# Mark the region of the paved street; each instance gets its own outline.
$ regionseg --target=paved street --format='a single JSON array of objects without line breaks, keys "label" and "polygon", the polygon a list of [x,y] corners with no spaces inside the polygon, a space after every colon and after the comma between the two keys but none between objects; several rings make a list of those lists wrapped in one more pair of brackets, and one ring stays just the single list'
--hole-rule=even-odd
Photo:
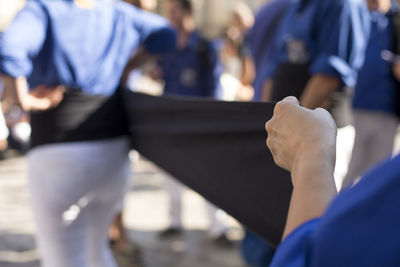
[{"label": "paved street", "polygon": [[[152,164],[144,160],[138,160],[132,168],[136,171],[132,177],[132,184],[125,201],[125,224],[129,231],[130,237],[142,247],[146,267],[198,267],[202,266],[215,267],[240,267],[244,266],[240,258],[237,248],[229,249],[221,249],[211,242],[206,231],[208,224],[206,209],[203,200],[195,193],[188,191],[184,194],[184,225],[187,231],[181,236],[168,241],[158,239],[158,233],[167,226],[167,200],[163,185],[163,176]],[[33,235],[35,230],[31,217],[29,206],[29,197],[27,193],[25,176],[26,164],[24,156],[0,161],[0,267],[39,267],[39,258]],[[226,216],[226,223],[231,227],[230,238],[238,240],[242,233],[237,224],[230,218]]]}]

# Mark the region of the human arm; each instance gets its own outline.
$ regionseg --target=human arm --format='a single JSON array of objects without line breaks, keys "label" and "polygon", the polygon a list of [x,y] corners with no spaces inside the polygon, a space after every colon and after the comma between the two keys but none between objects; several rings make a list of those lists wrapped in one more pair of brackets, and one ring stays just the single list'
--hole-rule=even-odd
[{"label": "human arm", "polygon": [[400,81],[400,61],[396,61],[398,62],[393,63],[393,73],[394,77],[398,80],[396,81]]},{"label": "human arm", "polygon": [[310,109],[314,109],[318,107],[323,107],[326,102],[330,97],[341,85],[341,81],[338,77],[321,74],[314,74],[311,78],[307,84],[302,94],[300,101],[301,105],[305,107]]},{"label": "human arm", "polygon": [[365,51],[369,35],[369,22],[368,13],[364,5],[356,1],[328,1],[319,3],[319,11],[316,16],[317,25],[316,27],[315,50],[310,67],[311,80],[307,85],[300,102],[307,107],[311,108],[315,108],[320,106],[329,99],[331,94],[345,85],[352,87],[354,86],[357,78],[357,72],[363,64]]},{"label": "human arm", "polygon": [[4,31],[0,33],[0,70],[1,78],[4,84],[4,91],[3,100],[11,105],[19,105],[26,111],[36,111],[45,110],[54,107],[62,100],[63,87],[51,88],[40,86],[33,90],[29,94],[27,77],[32,71],[33,67],[32,60],[41,50],[46,38],[47,18],[41,6],[32,1],[28,3],[16,16],[10,25]]},{"label": "human arm", "polygon": [[239,99],[243,101],[250,101],[254,96],[254,91],[253,84],[252,86],[255,76],[255,68],[253,60],[249,55],[246,55],[242,60],[242,72],[241,83],[242,85],[239,90],[237,94]]},{"label": "human arm", "polygon": [[39,86],[28,92],[28,85],[27,81],[25,77],[21,77],[15,78],[10,76],[6,76],[2,75],[1,79],[4,85],[4,94],[3,98],[5,102],[11,105],[17,105],[21,107],[24,111],[44,111],[55,107],[59,105],[63,98],[63,95],[65,90],[63,86],[48,87],[44,86]]},{"label": "human arm", "polygon": [[284,238],[301,225],[308,221],[321,216],[337,193],[333,177],[335,160],[336,127],[332,118],[327,111],[319,108],[315,110],[310,110],[299,106],[298,100],[290,96],[276,105],[273,118],[266,125],[268,136],[267,144],[271,151],[277,164],[281,167],[291,172],[293,187],[293,191],[287,220],[284,232]]},{"label": "human arm", "polygon": [[137,8],[133,7],[133,25],[139,34],[140,38],[140,42],[147,51],[152,54],[161,54],[169,51],[176,46],[177,34],[175,30],[170,26],[167,20],[160,16]]},{"label": "human arm", "polygon": [[265,102],[269,102],[271,99],[273,84],[273,80],[271,79],[266,79],[263,85],[261,97],[261,101]]}]

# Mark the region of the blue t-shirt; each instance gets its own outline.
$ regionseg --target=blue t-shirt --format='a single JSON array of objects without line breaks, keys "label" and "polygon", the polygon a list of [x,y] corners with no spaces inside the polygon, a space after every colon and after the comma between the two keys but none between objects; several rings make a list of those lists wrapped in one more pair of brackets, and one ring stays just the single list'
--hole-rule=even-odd
[{"label": "blue t-shirt", "polygon": [[392,63],[386,61],[382,59],[381,54],[383,50],[393,51],[394,46],[393,37],[393,12],[391,12],[386,15],[376,12],[371,14],[371,32],[364,64],[360,72],[359,72],[357,84],[354,91],[353,103],[353,107],[357,109],[395,113],[399,104],[397,97],[398,83],[393,75],[392,68]]},{"label": "blue t-shirt", "polygon": [[289,235],[278,248],[271,267],[322,267],[336,267],[340,266],[363,267],[375,267],[379,266],[390,267],[400,267],[400,233],[399,229],[400,221],[400,155],[384,164],[366,174],[359,184],[341,193],[333,202],[323,217],[306,223]]},{"label": "blue t-shirt", "polygon": [[187,46],[182,49],[177,48],[165,54],[161,60],[160,65],[163,71],[163,79],[165,83],[164,90],[164,94],[169,94],[196,97],[211,97],[215,96],[215,92],[218,85],[220,68],[219,70],[217,53],[211,42],[207,41],[196,32],[193,32],[189,37]]},{"label": "blue t-shirt", "polygon": [[81,8],[72,1],[36,0],[28,0],[25,7],[19,12],[13,21],[0,36],[0,72],[13,77],[27,76],[30,87],[44,84],[50,86],[62,84],[71,87],[79,88],[86,93],[108,95],[112,94],[117,87],[128,59],[137,47],[142,43],[150,52],[157,53],[175,47],[175,32],[169,28],[167,21],[159,16],[147,13],[129,4],[121,2],[99,1],[94,0],[94,7],[89,9]]},{"label": "blue t-shirt", "polygon": [[271,63],[271,59],[273,55],[276,39],[280,28],[280,24],[287,8],[291,0],[275,0],[263,6],[258,12],[256,16],[254,26],[249,31],[246,37],[247,43],[253,57],[256,69],[256,74],[254,84],[254,100],[260,100],[263,86],[266,79],[268,79],[267,74],[268,65]]},{"label": "blue t-shirt", "polygon": [[356,81],[357,71],[362,65],[369,32],[369,23],[368,12],[364,0],[292,0],[282,24],[277,43],[276,55],[268,71],[268,76],[272,77],[279,65],[284,63],[303,64],[310,64],[309,71],[311,75],[316,74],[323,74],[338,77],[348,86],[354,86]]}]

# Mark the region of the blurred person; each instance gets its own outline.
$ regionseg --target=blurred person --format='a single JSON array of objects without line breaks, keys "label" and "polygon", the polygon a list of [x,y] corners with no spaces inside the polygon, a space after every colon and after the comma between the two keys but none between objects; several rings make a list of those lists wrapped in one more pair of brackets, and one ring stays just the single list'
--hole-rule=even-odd
[{"label": "blurred person", "polygon": [[324,1],[312,0],[297,0],[291,2],[282,21],[273,61],[268,67],[266,76],[269,77],[263,88],[262,101],[279,101],[285,97],[291,95],[298,97],[302,105],[309,108],[323,107],[329,109],[336,122],[339,129],[337,137],[338,146],[337,157],[337,166],[335,176],[339,185],[345,173],[343,169],[347,167],[351,152],[351,141],[352,137],[351,116],[349,109],[349,97],[347,90],[355,85],[357,78],[357,72],[362,66],[369,33],[369,13],[364,0],[328,0]]},{"label": "blurred person", "polygon": [[126,128],[118,86],[124,69],[132,53],[141,45],[144,52],[155,55],[174,47],[175,35],[166,20],[121,2],[83,0],[67,1],[48,1],[30,0],[0,35],[0,69],[9,101],[13,101],[25,110],[30,111],[32,128],[31,149],[28,154],[28,178],[34,217],[37,228],[37,239],[41,255],[42,267],[83,267],[87,266],[106,267],[117,266],[108,247],[107,230],[125,191],[130,167],[128,155],[129,147],[128,132]]},{"label": "blurred person", "polygon": [[237,69],[230,73],[240,81],[240,85],[236,94],[236,99],[246,101],[251,100],[254,94],[254,90],[252,86],[255,74],[254,63],[251,57],[245,37],[249,30],[254,24],[254,16],[252,11],[246,3],[242,2],[239,2],[235,4],[228,27],[225,33],[225,41],[227,61],[225,65],[229,72],[230,64],[235,63],[231,60],[238,60]]},{"label": "blurred person", "polygon": [[394,21],[398,9],[397,4],[389,0],[367,0],[368,6],[371,11],[371,32],[364,64],[358,75],[358,80],[354,90],[353,103],[353,118],[355,130],[355,141],[352,155],[347,174],[343,182],[344,187],[351,185],[354,181],[368,169],[375,165],[387,157],[390,157],[394,147],[394,141],[399,123],[398,115],[399,103],[398,97],[399,89],[399,83],[394,76],[392,72],[393,66],[393,62],[383,58],[385,52],[395,50],[394,34],[397,29],[395,28]]},{"label": "blurred person", "polygon": [[[164,81],[164,94],[169,95],[176,95],[194,97],[214,98],[219,76],[218,71],[218,60],[216,52],[212,44],[198,32],[196,30],[195,24],[192,13],[192,3],[188,0],[168,0],[166,8],[166,13],[171,25],[175,28],[178,33],[178,39],[176,48],[174,50],[164,54],[159,63],[160,69],[154,72]],[[183,185],[168,175],[166,175],[166,187],[170,205],[169,209],[170,225],[166,230],[161,233],[160,237],[169,237],[181,233],[182,229],[182,196],[184,189]],[[210,235],[218,244],[231,246],[231,244],[226,235],[227,230],[220,218],[218,209],[210,203],[207,202],[207,209],[210,220],[210,227],[209,231]]]},{"label": "blurred person", "polygon": [[274,0],[263,5],[257,13],[255,17],[255,21],[253,26],[248,32],[246,36],[246,40],[254,62],[255,68],[255,76],[253,84],[254,88],[254,100],[260,101],[263,87],[268,78],[267,76],[266,78],[268,67],[271,63],[273,56],[276,40],[278,36],[281,23],[286,11],[290,4],[291,0]]},{"label": "blurred person", "polygon": [[268,67],[268,80],[263,91],[262,101],[279,101],[290,94],[299,97],[302,105],[309,108],[314,108],[326,105],[333,93],[338,91],[343,85],[354,86],[356,79],[356,71],[362,66],[369,28],[367,11],[363,0],[328,0],[324,1],[312,0],[297,0],[291,2],[283,20],[276,46],[276,52],[273,59],[273,63]]},{"label": "blurred person", "polygon": [[[271,64],[276,40],[277,39],[281,23],[287,9],[291,1],[289,0],[276,0],[265,4],[264,4],[257,13],[255,17],[255,21],[253,26],[246,35],[246,39],[255,67],[255,77],[253,82],[254,92],[253,101],[260,101],[263,87],[267,79],[266,73],[268,69],[268,65]],[[244,260],[251,266],[260,267],[264,267],[269,266],[274,255],[275,249],[264,240],[246,229],[244,238],[241,244],[241,249]]]},{"label": "blurred person", "polygon": [[268,135],[267,144],[271,151],[277,164],[290,172],[294,189],[291,198],[283,239],[272,262],[271,267],[294,266],[299,267],[303,266],[314,267],[360,266],[367,267],[383,266],[394,267],[400,265],[399,240],[400,240],[398,207],[400,203],[400,156],[382,164],[364,175],[359,183],[338,195],[334,180],[336,132],[335,122],[326,110],[319,108],[311,110],[300,106],[298,100],[293,97],[288,97],[276,105],[272,119],[266,123],[266,128]]},{"label": "blurred person", "polygon": [[[121,202],[119,210],[114,218],[108,231],[109,235],[110,242],[115,256],[119,265],[125,265],[134,264],[139,265],[141,261],[141,252],[138,245],[133,242],[129,237],[123,223],[123,203]],[[142,70],[138,68],[132,69],[128,68],[124,72],[122,80],[125,86],[135,91],[137,85],[139,81],[142,76]],[[157,5],[157,0],[124,0],[124,1],[137,7],[144,10],[152,12],[156,9]],[[129,152],[132,153],[139,153],[134,151]],[[132,162],[132,158],[130,157],[130,158]]]}]

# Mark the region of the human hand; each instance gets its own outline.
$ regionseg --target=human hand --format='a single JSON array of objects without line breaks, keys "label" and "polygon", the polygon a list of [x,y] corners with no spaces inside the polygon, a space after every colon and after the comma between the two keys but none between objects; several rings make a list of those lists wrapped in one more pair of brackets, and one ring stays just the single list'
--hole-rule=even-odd
[{"label": "human hand", "polygon": [[312,110],[307,109],[300,106],[298,100],[294,97],[288,97],[276,105],[272,119],[266,123],[266,129],[268,133],[267,144],[273,155],[275,162],[281,167],[292,172],[292,179],[296,179],[296,177],[305,175],[293,175],[299,172],[310,171],[319,166],[334,168],[336,148],[336,126],[334,121],[330,115],[326,110],[319,108]]},{"label": "human hand", "polygon": [[49,87],[41,85],[34,88],[29,92],[28,105],[23,108],[27,111],[45,111],[57,107],[63,99],[64,94],[65,90],[65,87],[60,85],[53,87]]}]

